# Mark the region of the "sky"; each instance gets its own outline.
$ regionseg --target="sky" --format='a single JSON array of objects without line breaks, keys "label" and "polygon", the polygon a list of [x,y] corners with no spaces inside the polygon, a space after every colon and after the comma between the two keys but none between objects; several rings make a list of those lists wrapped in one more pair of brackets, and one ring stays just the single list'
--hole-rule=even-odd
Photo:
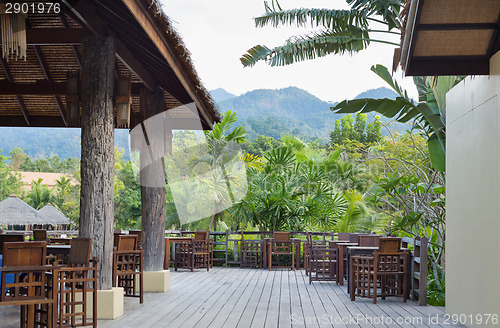
[{"label": "sky", "polygon": [[[194,64],[202,81],[209,90],[220,88],[237,95],[256,89],[277,89],[293,86],[301,88],[326,101],[340,101],[353,98],[363,91],[388,85],[371,71],[370,67],[375,64],[382,64],[390,69],[392,65],[394,46],[372,43],[366,50],[354,55],[334,55],[281,67],[273,67],[261,62],[252,67],[243,68],[239,58],[250,48],[258,44],[270,47],[281,45],[291,36],[307,33],[309,29],[284,27],[276,28],[270,27],[256,28],[253,18],[265,13],[263,0],[161,0],[163,9],[170,18],[191,53]],[[314,8],[345,9],[349,8],[345,0],[281,0],[280,4],[283,9],[289,9],[305,7]],[[417,93],[410,78],[404,78],[399,70],[394,75],[413,97]],[[393,34],[391,41],[399,43],[399,36]],[[385,35],[377,34],[382,39],[388,39]]]}]

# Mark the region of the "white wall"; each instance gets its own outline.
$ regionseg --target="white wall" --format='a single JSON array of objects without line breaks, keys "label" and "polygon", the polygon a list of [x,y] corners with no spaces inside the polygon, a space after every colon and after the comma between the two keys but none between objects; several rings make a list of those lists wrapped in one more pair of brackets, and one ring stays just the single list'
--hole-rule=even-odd
[{"label": "white wall", "polygon": [[446,312],[450,314],[473,314],[473,318],[468,317],[467,327],[500,327],[500,323],[487,325],[476,322],[476,315],[481,314],[484,321],[487,313],[500,316],[500,99],[500,52],[491,59],[490,76],[468,77],[447,94],[447,154],[446,177],[447,181],[446,250]]}]

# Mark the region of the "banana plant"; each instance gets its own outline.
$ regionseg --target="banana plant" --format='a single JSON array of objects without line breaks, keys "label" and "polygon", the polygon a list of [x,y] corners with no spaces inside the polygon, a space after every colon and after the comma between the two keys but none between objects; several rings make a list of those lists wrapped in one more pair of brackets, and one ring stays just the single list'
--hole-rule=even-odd
[{"label": "banana plant", "polygon": [[345,100],[330,109],[336,113],[351,113],[360,112],[365,113],[374,111],[402,123],[413,122],[413,127],[422,131],[427,137],[427,142],[432,165],[437,171],[445,172],[445,158],[446,150],[445,146],[446,128],[446,110],[445,101],[446,93],[463,79],[463,76],[429,77],[414,77],[414,81],[419,95],[418,101],[411,99],[408,95],[407,91],[402,88],[392,76],[387,68],[382,65],[375,65],[370,69],[386,82],[399,96],[395,99],[374,99],[366,98],[350,100]]},{"label": "banana plant", "polygon": [[[376,42],[399,46],[399,44],[387,41],[373,36],[379,34],[400,34],[399,29],[401,25],[400,12],[405,0],[346,0],[351,8],[347,10],[304,8],[284,10],[277,0],[273,0],[270,4],[265,0],[265,13],[261,16],[254,19],[256,27],[262,27],[270,25],[276,28],[284,25],[302,27],[311,27],[315,30],[311,33],[299,36],[291,36],[283,45],[270,48],[264,45],[257,45],[248,50],[240,59],[244,67],[255,65],[259,61],[265,61],[272,66],[283,66],[306,60],[322,57],[332,54],[353,54],[366,49],[371,42]],[[386,29],[379,30],[370,28],[369,22],[374,22],[385,25]]]}]

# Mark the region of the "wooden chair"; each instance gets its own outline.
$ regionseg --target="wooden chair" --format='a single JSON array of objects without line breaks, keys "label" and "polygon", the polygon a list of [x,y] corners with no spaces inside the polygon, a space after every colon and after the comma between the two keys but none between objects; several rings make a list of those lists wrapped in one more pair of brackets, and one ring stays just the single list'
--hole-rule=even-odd
[{"label": "wooden chair", "polygon": [[[127,297],[139,297],[141,305],[143,302],[143,250],[136,248],[137,242],[137,235],[115,235],[116,248],[113,253],[113,287],[124,287],[124,295]],[[137,289],[140,294],[137,294]]]},{"label": "wooden chair", "polygon": [[384,237],[380,238],[380,245],[379,247],[380,253],[390,253],[399,252],[401,248],[401,238],[397,237]]},{"label": "wooden chair", "polygon": [[33,229],[33,240],[36,241],[43,241],[48,242],[49,240],[47,236],[47,230],[43,229]]},{"label": "wooden chair", "polygon": [[268,254],[268,258],[269,270],[273,269],[272,268],[272,256],[277,255],[279,261],[281,256],[286,255],[291,256],[291,260],[290,265],[286,266],[276,266],[283,268],[290,267],[294,272],[295,268],[295,243],[290,238],[290,232],[274,232],[274,238],[270,242],[270,250]]},{"label": "wooden chair", "polygon": [[[213,265],[213,242],[210,238],[210,231],[206,230],[207,231],[204,230],[200,231],[196,231],[194,241],[203,241],[208,243],[209,261],[209,265],[212,269]],[[200,243],[196,243],[201,247],[198,250],[195,246],[195,253],[197,250],[201,253],[204,253],[205,246]]]},{"label": "wooden chair", "polygon": [[377,235],[359,235],[358,234],[357,239],[358,246],[363,247],[379,247],[380,245],[380,238],[383,236]]},{"label": "wooden chair", "polygon": [[338,249],[334,245],[318,244],[312,244],[310,248],[309,263],[309,285],[314,281],[337,281],[337,267]]},{"label": "wooden chair", "polygon": [[356,296],[373,298],[373,303],[377,304],[377,297],[384,299],[388,296],[395,296],[402,297],[404,302],[406,302],[408,293],[407,275],[408,275],[407,259],[409,254],[400,250],[401,238],[380,238],[380,244],[381,250],[373,253],[373,256],[355,256],[351,257],[351,300],[354,301]]},{"label": "wooden chair", "polygon": [[352,234],[348,233],[338,233],[338,240],[349,242],[350,240],[350,235]]},{"label": "wooden chair", "polygon": [[23,234],[0,234],[0,253],[1,255],[3,251],[3,247],[4,243],[9,242],[24,242],[25,240],[25,235]]},{"label": "wooden chair", "polygon": [[326,245],[326,238],[323,234],[322,239],[318,240],[314,240],[312,234],[308,233],[307,232],[306,239],[306,243],[304,243],[304,248],[303,246],[304,254],[304,267],[306,275],[310,274],[309,273],[310,261],[311,247],[314,245]]},{"label": "wooden chair", "polygon": [[137,237],[137,247],[138,249],[142,249],[142,231],[140,230],[129,230],[129,234],[132,235],[136,235]]},{"label": "wooden chair", "polygon": [[[45,266],[46,248],[46,242],[5,242],[3,245],[3,265],[1,269],[0,300],[4,305],[21,305],[21,325],[30,327],[51,326],[55,323],[55,298],[53,281],[48,287],[48,272],[54,269],[55,267]],[[47,311],[35,311],[35,305],[47,305]],[[14,282],[7,282],[6,277],[9,274],[14,274]]]},{"label": "wooden chair", "polygon": [[92,313],[97,313],[97,282],[96,259],[90,259],[91,254],[92,238],[73,238],[68,261],[68,266],[55,270],[55,282],[57,290],[58,313],[57,317],[58,321],[58,327],[81,327],[88,326],[97,327],[97,316],[93,315],[90,319],[87,315],[88,310],[87,306],[89,299],[89,293],[91,293],[93,302]]},{"label": "wooden chair", "polygon": [[190,269],[192,273],[194,270],[194,260],[193,243],[190,241],[179,241],[175,243],[174,269],[176,272],[180,268],[185,268]]},{"label": "wooden chair", "polygon": [[241,256],[240,267],[254,267],[261,268],[263,263],[263,253],[262,240],[246,239],[244,237],[244,233],[242,230],[241,235],[241,239],[240,243],[241,249]]}]

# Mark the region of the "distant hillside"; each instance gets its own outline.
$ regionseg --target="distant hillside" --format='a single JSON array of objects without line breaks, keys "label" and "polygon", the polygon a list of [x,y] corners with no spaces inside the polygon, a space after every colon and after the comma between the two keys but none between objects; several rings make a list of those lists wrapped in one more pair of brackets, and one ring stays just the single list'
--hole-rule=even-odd
[{"label": "distant hillside", "polygon": [[380,87],[376,89],[370,89],[361,93],[355,97],[355,99],[368,98],[380,99],[381,98],[395,99],[399,95],[393,91],[387,88],[383,87]]},{"label": "distant hillside", "polygon": [[217,88],[219,89],[212,90],[210,93],[212,97],[217,103],[230,99],[237,97],[236,95],[232,94],[221,88]]},{"label": "distant hillside", "polygon": [[[261,89],[248,92],[240,96],[236,96],[220,88],[210,92],[223,112],[229,110],[236,111],[239,119],[238,124],[245,127],[249,139],[253,140],[260,134],[278,139],[284,135],[291,134],[307,140],[320,139],[327,142],[329,134],[334,129],[334,121],[343,115],[331,113],[330,108],[337,103],[323,101],[304,90],[294,87],[290,87],[277,90]],[[50,128],[20,128],[0,127],[0,154],[5,156],[16,147],[21,147],[30,157],[35,158],[56,155],[63,159],[70,157],[80,158],[80,129]],[[365,91],[355,98],[395,98],[396,94],[387,88],[379,88]],[[115,130],[115,146],[126,150],[124,156],[128,159],[128,130]],[[400,130],[405,128],[400,125],[395,128]],[[367,120],[373,120],[372,114]]]},{"label": "distant hillside", "polygon": [[[254,139],[260,134],[279,139],[282,135],[291,134],[307,140],[318,139],[327,140],[330,132],[334,129],[334,121],[343,115],[334,113],[329,109],[337,103],[323,101],[306,91],[296,87],[289,87],[280,90],[261,89],[248,92],[240,96],[225,100],[218,103],[222,112],[229,110],[234,111],[238,114],[239,124],[245,126],[249,139]],[[397,94],[386,88],[367,90],[355,98],[388,98],[395,99]],[[373,120],[373,116],[369,116],[369,121]]]},{"label": "distant hillside", "polygon": [[[0,127],[0,145],[1,155],[8,156],[10,151],[16,147],[19,147],[32,158],[38,158],[56,155],[63,159],[70,157],[75,157],[80,158],[81,154],[80,142],[81,138],[81,130],[73,128],[24,128]],[[115,130],[115,145],[116,147],[125,149],[125,157],[128,157],[128,130]]]}]

